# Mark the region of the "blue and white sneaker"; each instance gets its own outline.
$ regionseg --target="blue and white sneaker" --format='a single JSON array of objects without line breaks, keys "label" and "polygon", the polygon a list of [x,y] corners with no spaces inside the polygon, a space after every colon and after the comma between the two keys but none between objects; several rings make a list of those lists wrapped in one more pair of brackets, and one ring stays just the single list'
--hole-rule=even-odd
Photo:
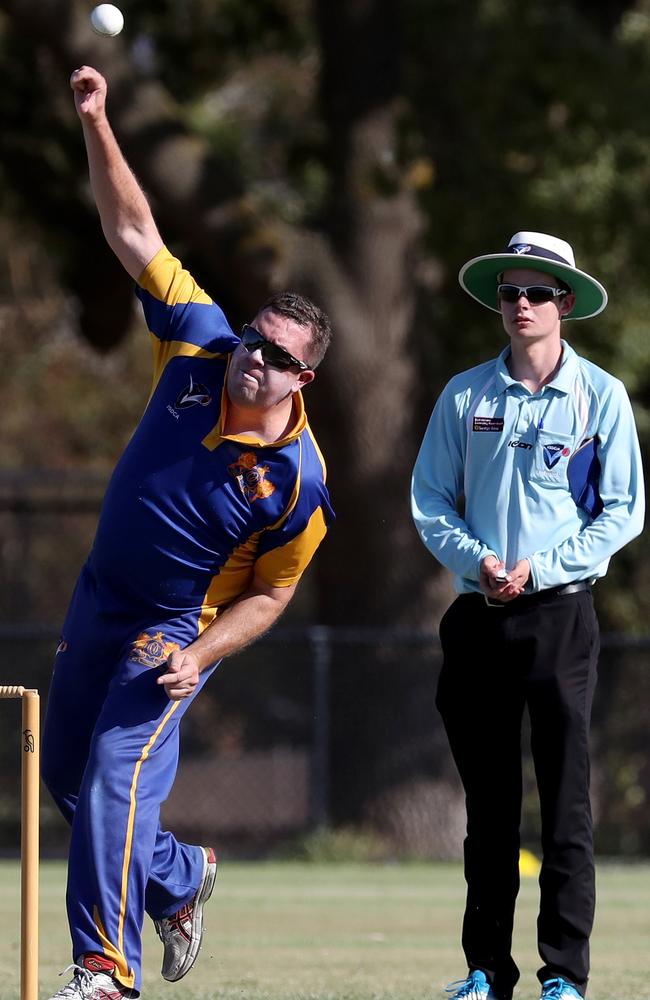
[{"label": "blue and white sneaker", "polygon": [[490,983],[482,970],[473,970],[465,980],[461,980],[450,983],[446,988],[446,992],[452,994],[451,1000],[496,1000],[496,995],[493,991]]},{"label": "blue and white sneaker", "polygon": [[573,984],[560,976],[543,981],[540,1000],[584,1000],[583,996]]}]

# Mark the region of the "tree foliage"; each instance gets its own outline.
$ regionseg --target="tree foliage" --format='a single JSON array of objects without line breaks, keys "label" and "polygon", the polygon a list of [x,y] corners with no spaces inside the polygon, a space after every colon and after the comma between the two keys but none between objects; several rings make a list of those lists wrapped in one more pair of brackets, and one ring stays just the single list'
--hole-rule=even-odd
[{"label": "tree foliage", "polygon": [[[3,138],[0,188],[3,229],[8,242],[2,296],[17,326],[29,288],[37,300],[44,275],[66,303],[67,326],[105,356],[119,351],[133,322],[131,286],[103,242],[89,194],[83,149],[66,78],[81,62],[96,64],[110,79],[109,108],[118,137],[149,196],[164,237],[236,324],[250,317],[268,291],[289,284],[315,297],[333,316],[336,340],[309,398],[312,421],[327,458],[338,520],[314,567],[315,617],[332,625],[433,624],[450,598],[449,583],[415,537],[408,510],[409,474],[433,399],[451,373],[494,355],[503,345],[498,321],[461,294],[455,278],[460,264],[479,252],[501,249],[518,228],[556,232],[575,245],[579,266],[599,276],[610,291],[611,307],[594,322],[567,325],[566,335],[578,350],[624,378],[632,395],[645,448],[650,430],[650,351],[647,344],[648,195],[650,184],[650,3],[557,0],[552,4],[522,4],[512,0],[290,0],[132,0],[124,4],[127,26],[119,39],[100,39],[90,33],[87,0],[0,0],[0,110]],[[645,631],[649,591],[645,541],[619,555],[599,593],[602,621],[609,628]],[[361,691],[341,670],[334,695],[340,706],[358,698],[372,720],[373,710],[401,697],[395,663],[378,655],[371,668],[377,684]],[[341,712],[336,746],[342,760],[364,723]],[[102,427],[114,426],[115,453],[131,428],[132,406],[124,406],[124,426],[97,414],[95,399],[87,410]],[[89,433],[65,460],[96,461]],[[16,295],[16,243],[32,270]],[[357,775],[340,795],[348,814],[361,791]],[[9,463],[19,462],[16,440],[9,444]],[[57,457],[44,448],[39,461],[56,464]],[[23,390],[35,375],[20,369]]]}]

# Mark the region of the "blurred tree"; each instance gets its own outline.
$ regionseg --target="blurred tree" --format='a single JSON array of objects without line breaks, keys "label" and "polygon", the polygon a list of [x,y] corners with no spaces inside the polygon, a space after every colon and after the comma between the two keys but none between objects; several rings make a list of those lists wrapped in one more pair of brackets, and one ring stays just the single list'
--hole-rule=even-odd
[{"label": "blurred tree", "polygon": [[[27,221],[46,249],[49,266],[78,307],[79,330],[102,353],[121,343],[131,320],[131,284],[106,249],[90,199],[82,144],[66,81],[71,69],[87,61],[109,77],[111,118],[127,156],[148,193],[164,236],[236,324],[249,317],[270,289],[292,285],[314,296],[332,314],[337,338],[308,400],[312,420],[326,455],[338,520],[315,565],[318,619],[340,625],[435,623],[450,597],[449,583],[417,540],[408,513],[408,477],[433,399],[451,372],[493,356],[503,345],[498,320],[461,295],[454,277],[460,264],[472,254],[500,248],[518,228],[557,231],[575,243],[579,265],[599,275],[612,292],[612,307],[595,324],[567,326],[567,335],[582,352],[624,377],[634,396],[645,442],[650,401],[650,354],[647,349],[646,235],[650,178],[650,130],[644,113],[650,86],[650,16],[648,3],[567,1],[523,5],[513,0],[321,0],[185,0],[130,0],[125,32],[116,39],[99,39],[89,30],[87,0],[0,0],[1,211],[17,226]],[[404,727],[386,728],[387,707],[398,721],[408,698],[407,664],[400,673],[378,653],[355,673],[337,668],[333,690],[338,815],[359,816],[379,791],[402,780]],[[618,557],[601,592],[602,617],[608,627],[637,628],[649,615],[646,546],[638,544]],[[375,764],[361,775],[344,767],[361,745],[376,747]]]}]

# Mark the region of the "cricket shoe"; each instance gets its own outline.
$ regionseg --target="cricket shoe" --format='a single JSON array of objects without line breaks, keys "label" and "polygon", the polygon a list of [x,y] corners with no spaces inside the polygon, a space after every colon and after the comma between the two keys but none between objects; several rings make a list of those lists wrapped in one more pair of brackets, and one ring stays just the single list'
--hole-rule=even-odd
[{"label": "cricket shoe", "polygon": [[204,854],[204,863],[202,879],[194,898],[171,916],[154,921],[155,928],[163,944],[164,949],[161,973],[165,980],[175,982],[183,978],[191,969],[198,955],[201,946],[203,934],[203,908],[212,893],[216,877],[217,864],[213,848],[201,848]]},{"label": "cricket shoe", "polygon": [[583,1000],[583,996],[575,986],[569,981],[559,976],[543,982],[540,1000]]},{"label": "cricket shoe", "polygon": [[83,956],[81,965],[74,964],[67,967],[60,975],[72,970],[74,974],[72,980],[49,999],[51,1000],[121,1000],[138,997],[138,992],[122,985],[112,975],[115,971],[115,964],[103,956],[96,954],[88,954]]},{"label": "cricket shoe", "polygon": [[496,995],[492,990],[491,985],[483,971],[478,969],[471,972],[465,980],[461,980],[450,983],[446,988],[446,992],[453,994],[450,1000],[496,1000]]}]

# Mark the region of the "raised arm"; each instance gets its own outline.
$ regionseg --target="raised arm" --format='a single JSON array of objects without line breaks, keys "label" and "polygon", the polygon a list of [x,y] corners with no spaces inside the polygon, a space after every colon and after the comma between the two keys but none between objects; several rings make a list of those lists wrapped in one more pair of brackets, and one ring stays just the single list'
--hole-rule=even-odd
[{"label": "raised arm", "polygon": [[75,106],[81,122],[87,152],[92,192],[98,209],[104,234],[110,246],[128,273],[135,281],[163,244],[146,198],[119,147],[106,115],[107,84],[103,76],[92,67],[83,66],[72,73],[70,83],[74,94]]}]

